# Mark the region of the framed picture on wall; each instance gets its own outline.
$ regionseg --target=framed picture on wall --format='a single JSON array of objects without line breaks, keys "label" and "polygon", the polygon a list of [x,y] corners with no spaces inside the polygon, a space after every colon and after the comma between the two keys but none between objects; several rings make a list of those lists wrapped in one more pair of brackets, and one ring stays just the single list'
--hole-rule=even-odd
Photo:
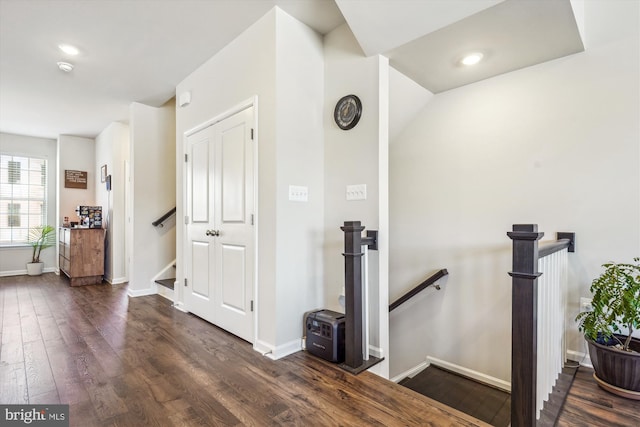
[{"label": "framed picture on wall", "polygon": [[107,191],[111,191],[111,175],[108,175],[106,178],[106,189]]},{"label": "framed picture on wall", "polygon": [[106,164],[101,167],[101,182],[106,182],[107,176],[107,166]]}]

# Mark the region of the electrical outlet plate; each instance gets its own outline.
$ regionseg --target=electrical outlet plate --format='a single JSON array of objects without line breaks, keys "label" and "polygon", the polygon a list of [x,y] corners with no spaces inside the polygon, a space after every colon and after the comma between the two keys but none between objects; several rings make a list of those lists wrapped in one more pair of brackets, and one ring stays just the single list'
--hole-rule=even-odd
[{"label": "electrical outlet plate", "polygon": [[346,190],[346,200],[366,200],[367,196],[366,191],[366,184],[361,184],[357,185],[347,185]]},{"label": "electrical outlet plate", "polygon": [[308,187],[304,186],[299,186],[289,185],[289,200],[291,201],[308,202]]}]

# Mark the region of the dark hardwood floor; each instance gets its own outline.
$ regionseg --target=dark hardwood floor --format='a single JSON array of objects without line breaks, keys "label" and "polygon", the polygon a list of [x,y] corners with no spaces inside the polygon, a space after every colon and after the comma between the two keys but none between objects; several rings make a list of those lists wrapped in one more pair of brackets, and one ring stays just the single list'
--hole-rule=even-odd
[{"label": "dark hardwood floor", "polygon": [[222,426],[227,425],[376,426],[486,426],[482,422],[403,387],[366,372],[355,376],[301,351],[275,362],[255,352],[249,344],[193,316],[173,309],[168,301],[158,296],[127,298],[125,285],[94,285],[70,288],[66,279],[51,273],[36,278],[21,276],[0,278],[0,403],[44,404],[65,403],[70,405],[70,425],[75,426]]},{"label": "dark hardwood floor", "polygon": [[[483,422],[405,388],[366,372],[356,377],[301,351],[275,362],[260,355],[247,343],[193,316],[173,309],[168,301],[158,296],[128,298],[125,285],[96,285],[70,288],[66,279],[51,273],[36,278],[21,276],[0,278],[0,403],[69,404],[71,426],[217,426],[229,425],[380,426],[487,426]],[[640,403],[609,394],[597,386],[589,369],[580,368],[557,422],[557,426],[601,426],[640,427]]]},{"label": "dark hardwood floor", "polygon": [[560,427],[590,427],[594,426],[611,427],[640,427],[640,401],[623,398],[602,390],[593,378],[593,370],[581,366],[577,371],[576,376],[565,402],[556,425]]}]

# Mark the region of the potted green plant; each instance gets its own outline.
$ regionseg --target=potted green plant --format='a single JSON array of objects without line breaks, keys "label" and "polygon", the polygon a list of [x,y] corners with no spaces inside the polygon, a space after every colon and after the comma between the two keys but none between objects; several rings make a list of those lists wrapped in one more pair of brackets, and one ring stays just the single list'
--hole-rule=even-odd
[{"label": "potted green plant", "polygon": [[28,239],[28,244],[33,247],[32,257],[32,261],[26,265],[27,269],[27,274],[32,276],[41,275],[43,270],[44,263],[40,261],[40,255],[42,250],[54,245],[55,241],[55,228],[49,225],[42,226],[34,227],[29,230]]},{"label": "potted green plant", "polygon": [[633,332],[640,329],[640,258],[634,258],[634,263],[608,263],[603,265],[605,271],[592,282],[590,289],[593,294],[591,304],[593,310],[579,313],[576,319],[579,323],[579,330],[583,333],[588,343],[590,356],[595,372],[594,376],[600,386],[606,390],[625,397],[640,400],[640,340],[632,336]]}]

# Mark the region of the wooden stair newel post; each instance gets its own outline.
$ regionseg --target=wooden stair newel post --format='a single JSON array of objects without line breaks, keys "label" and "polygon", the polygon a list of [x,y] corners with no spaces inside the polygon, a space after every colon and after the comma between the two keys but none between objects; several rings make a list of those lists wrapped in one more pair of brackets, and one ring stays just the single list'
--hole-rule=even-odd
[{"label": "wooden stair newel post", "polygon": [[361,234],[365,227],[361,225],[360,221],[345,221],[341,228],[344,232],[345,250],[343,254],[345,258],[345,365],[354,368],[360,367],[363,363],[362,297],[362,273],[361,266],[363,254],[361,248],[362,239]]},{"label": "wooden stair newel post", "polygon": [[513,271],[508,273],[512,278],[512,341],[511,396],[511,427],[532,427],[536,425],[536,395],[537,361],[537,279],[542,274],[537,271],[538,265],[538,240],[542,238],[545,233],[539,232],[536,224],[515,224],[512,232],[506,233],[513,241],[512,261]]}]

